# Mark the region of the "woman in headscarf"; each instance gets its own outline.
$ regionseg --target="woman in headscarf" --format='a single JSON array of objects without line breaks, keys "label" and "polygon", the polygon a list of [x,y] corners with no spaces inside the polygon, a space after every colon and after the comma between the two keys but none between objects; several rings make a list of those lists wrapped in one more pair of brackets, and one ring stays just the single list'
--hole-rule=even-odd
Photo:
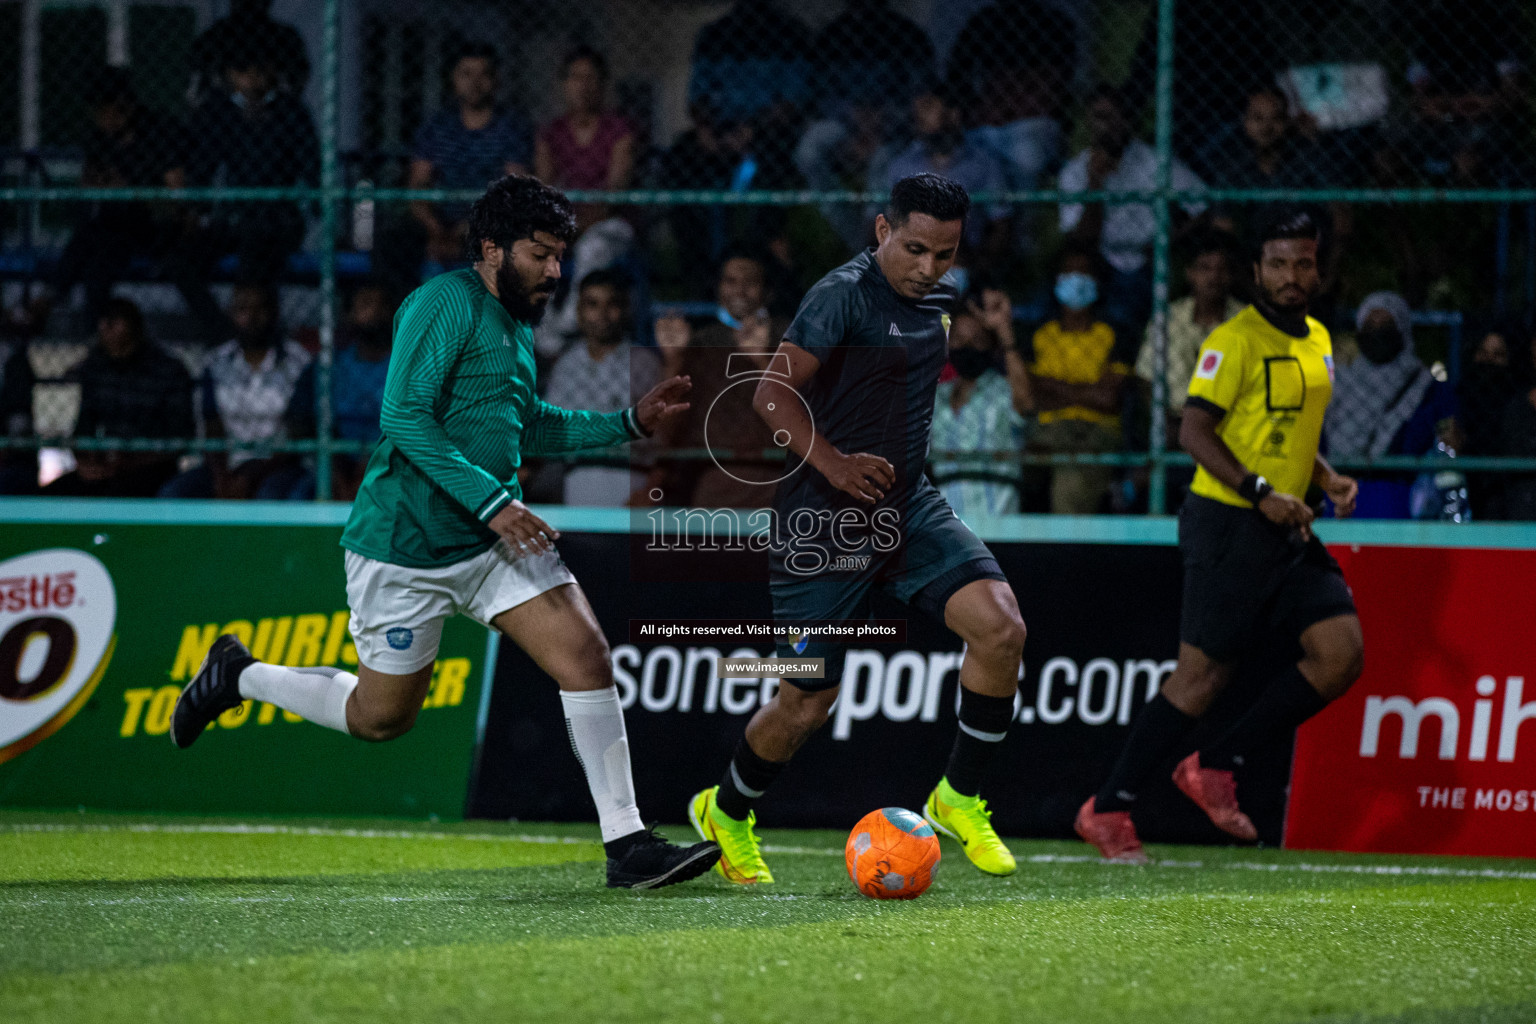
[{"label": "woman in headscarf", "polygon": [[[1410,309],[1404,297],[1392,292],[1376,292],[1366,297],[1356,312],[1358,358],[1339,368],[1325,422],[1327,452],[1331,460],[1372,459],[1390,455],[1425,455],[1442,439],[1453,449],[1460,443],[1455,389],[1434,377],[1414,351]],[[1413,473],[1360,474],[1360,493],[1355,516],[1375,518],[1409,518]]]}]

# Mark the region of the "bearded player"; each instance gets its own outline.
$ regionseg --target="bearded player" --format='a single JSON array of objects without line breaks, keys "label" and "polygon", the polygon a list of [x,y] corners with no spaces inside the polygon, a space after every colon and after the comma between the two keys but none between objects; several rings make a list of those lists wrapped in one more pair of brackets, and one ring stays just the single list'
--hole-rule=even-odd
[{"label": "bearded player", "polygon": [[1311,530],[1314,514],[1303,498],[1312,484],[1326,492],[1340,517],[1353,513],[1357,481],[1336,472],[1317,450],[1334,377],[1330,335],[1320,322],[1308,316],[1308,305],[1319,289],[1319,227],[1308,212],[1281,209],[1260,232],[1254,263],[1255,303],[1210,333],[1199,352],[1180,431],[1180,442],[1199,466],[1179,518],[1179,544],[1184,565],[1179,652],[1175,670],[1138,717],[1120,757],[1100,791],[1079,809],[1075,829],[1107,859],[1146,862],[1132,818],[1138,795],[1154,771],[1174,754],[1232,677],[1236,660],[1258,640],[1277,636],[1297,641],[1303,656],[1270,680],[1256,702],[1228,731],[1182,759],[1172,775],[1176,784],[1220,829],[1245,842],[1257,839],[1257,829],[1238,804],[1236,773],[1252,749],[1294,730],[1348,690],[1363,671],[1363,639],[1354,601],[1338,564]]},{"label": "bearded player", "polygon": [[[963,187],[948,179],[926,172],[899,180],[876,224],[877,245],[826,276],[808,293],[774,357],[788,372],[761,376],[753,407],[804,464],[779,484],[774,503],[777,521],[792,525],[800,554],[775,547],[769,581],[776,622],[789,626],[868,618],[875,588],[940,620],[965,640],[957,737],[945,772],[925,804],[924,815],[935,828],[960,842],[979,869],[1002,876],[1016,870],[1016,860],[994,831],[979,788],[1012,720],[1025,631],[1013,592],[992,553],[956,516],[924,474],[937,381],[947,359],[948,308],[957,296],[945,278],[957,254],[970,201]],[[690,822],[723,850],[716,870],[736,884],[773,882],[755,832],[755,804],[804,742],[825,722],[839,688],[844,662],[841,646],[812,640],[779,646],[780,658],[824,658],[824,678],[785,677],[775,696],[752,717],[719,784],[696,794],[689,806]],[[835,564],[802,557],[812,543],[839,556]],[[802,528],[814,522],[822,532],[815,536]]]},{"label": "bearded player", "polygon": [[174,708],[171,733],[178,747],[189,747],[216,716],[246,700],[262,700],[368,742],[395,739],[410,729],[427,693],[444,620],[458,613],[495,628],[526,651],[559,685],[570,739],[599,813],[610,887],[652,888],[694,878],[719,858],[712,841],[680,849],[643,826],[636,805],[623,715],[613,685],[608,646],[581,588],[553,547],[559,534],[522,504],[517,474],[522,455],[548,455],[605,447],[649,435],[686,408],[687,379],[675,377],[657,386],[631,408],[607,414],[556,408],[536,396],[533,330],[558,282],[561,259],[576,233],[574,209],[562,194],[531,177],[510,175],[493,184],[471,209],[467,243],[473,267],[436,276],[406,298],[398,313],[381,417],[383,439],[372,456],[343,534],[350,626],[360,660],[357,675],[334,668],[293,668],[257,662],[235,636],[220,636]]}]

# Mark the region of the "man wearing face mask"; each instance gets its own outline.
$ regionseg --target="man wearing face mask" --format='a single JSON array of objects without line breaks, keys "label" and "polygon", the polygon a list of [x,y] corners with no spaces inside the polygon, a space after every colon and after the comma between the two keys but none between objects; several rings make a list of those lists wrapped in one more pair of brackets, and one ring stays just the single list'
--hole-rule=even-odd
[{"label": "man wearing face mask", "polygon": [[[1454,450],[1465,448],[1457,422],[1458,404],[1453,386],[1435,379],[1414,351],[1411,316],[1407,300],[1392,292],[1376,292],[1364,298],[1356,313],[1358,358],[1338,368],[1334,396],[1324,424],[1328,454],[1335,459],[1379,458],[1388,455],[1422,455],[1433,450],[1440,440]],[[1369,518],[1409,518],[1414,474],[1385,473],[1361,480],[1356,515]]]},{"label": "man wearing face mask", "polygon": [[[998,454],[1022,451],[1026,425],[1025,416],[1034,411],[1029,375],[1018,353],[1013,330],[1013,308],[1005,292],[988,288],[953,320],[949,338],[949,361],[958,376],[938,384],[930,445],[933,453],[931,472],[935,483],[958,517],[966,519],[1016,513],[1020,510],[1017,461],[999,461]],[[1000,372],[998,349],[1002,349],[1008,373]]]},{"label": "man wearing face mask", "polygon": [[1232,678],[1239,657],[1271,639],[1294,640],[1303,656],[1268,680],[1254,704],[1232,727],[1178,762],[1172,780],[1222,831],[1251,843],[1258,831],[1238,803],[1238,774],[1252,750],[1289,734],[1349,689],[1362,670],[1363,641],[1353,599],[1338,564],[1311,530],[1315,514],[1303,498],[1313,484],[1328,494],[1339,517],[1353,513],[1356,481],[1335,472],[1317,450],[1334,377],[1331,340],[1324,326],[1306,313],[1319,288],[1318,225],[1308,212],[1278,210],[1261,234],[1254,261],[1255,304],[1212,332],[1200,350],[1180,428],[1180,443],[1196,460],[1198,471],[1180,512],[1179,541],[1184,573],[1178,663],[1158,695],[1143,708],[1107,781],[1078,811],[1075,830],[1107,859],[1146,863],[1132,816],[1147,779],[1186,751],[1185,740]]},{"label": "man wearing face mask", "polygon": [[[1061,256],[1054,290],[1059,314],[1035,332],[1027,361],[1039,420],[1030,438],[1030,449],[1048,453],[1100,453],[1118,450],[1121,442],[1120,404],[1123,385],[1134,361],[1133,335],[1120,334],[1096,314],[1100,265],[1096,252],[1079,245],[1069,245]],[[1050,511],[1060,514],[1092,514],[1098,512],[1112,475],[1111,466],[1065,465],[1048,469]]]},{"label": "man wearing face mask", "polygon": [[574,209],[564,195],[527,176],[509,175],[492,185],[471,209],[466,247],[474,266],[437,276],[407,297],[395,317],[394,343],[381,416],[383,439],[373,454],[343,535],[349,606],[359,665],[356,675],[329,667],[297,669],[256,661],[235,635],[218,638],[173,710],[171,734],[178,747],[190,746],[219,713],[248,699],[265,701],[362,740],[381,743],[409,732],[429,690],[444,619],[460,613],[499,630],[554,678],[560,689],[571,742],[599,813],[610,887],[651,888],[686,880],[708,870],[720,854],[713,842],[678,848],[643,825],[635,802],[624,719],[614,687],[609,649],[586,598],[553,546],[559,534],[519,501],[520,456],[602,448],[648,435],[686,409],[687,380],[672,377],[626,409],[610,413],[566,410],[546,403],[536,395],[533,332],[558,282],[561,260],[576,234]]}]

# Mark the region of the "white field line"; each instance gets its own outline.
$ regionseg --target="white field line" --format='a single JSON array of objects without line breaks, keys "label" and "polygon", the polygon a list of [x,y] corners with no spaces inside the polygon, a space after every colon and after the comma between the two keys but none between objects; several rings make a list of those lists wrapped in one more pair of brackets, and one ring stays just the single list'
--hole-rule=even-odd
[{"label": "white field line", "polygon": [[[456,840],[561,845],[596,845],[594,840],[577,837],[518,833],[496,834],[436,831],[362,829],[239,823],[181,824],[143,823],[123,824],[19,823],[0,825],[0,833],[75,832],[115,832],[164,834],[275,835],[372,839]],[[1430,877],[1536,881],[1536,870],[1515,870],[1387,863],[1221,862],[1158,860],[1148,866],[1155,869],[1218,870],[1276,873],[1356,874],[1365,876]],[[1092,855],[1037,854],[1020,858],[1031,864],[1094,864],[1125,869],[1138,866],[1107,861]],[[844,856],[842,849],[769,844],[762,846],[765,853],[789,855]]]}]

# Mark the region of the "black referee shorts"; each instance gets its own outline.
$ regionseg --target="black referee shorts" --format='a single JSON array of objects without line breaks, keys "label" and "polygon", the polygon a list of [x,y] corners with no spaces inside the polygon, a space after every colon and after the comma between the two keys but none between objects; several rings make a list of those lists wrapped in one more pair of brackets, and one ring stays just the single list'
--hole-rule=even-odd
[{"label": "black referee shorts", "polygon": [[1296,638],[1311,625],[1332,617],[1357,612],[1340,566],[1315,535],[1303,541],[1297,531],[1275,525],[1253,508],[1239,508],[1191,493],[1184,502],[1179,519],[1179,543],[1185,571],[1179,638],[1221,664],[1234,662],[1262,634],[1273,632]]}]

